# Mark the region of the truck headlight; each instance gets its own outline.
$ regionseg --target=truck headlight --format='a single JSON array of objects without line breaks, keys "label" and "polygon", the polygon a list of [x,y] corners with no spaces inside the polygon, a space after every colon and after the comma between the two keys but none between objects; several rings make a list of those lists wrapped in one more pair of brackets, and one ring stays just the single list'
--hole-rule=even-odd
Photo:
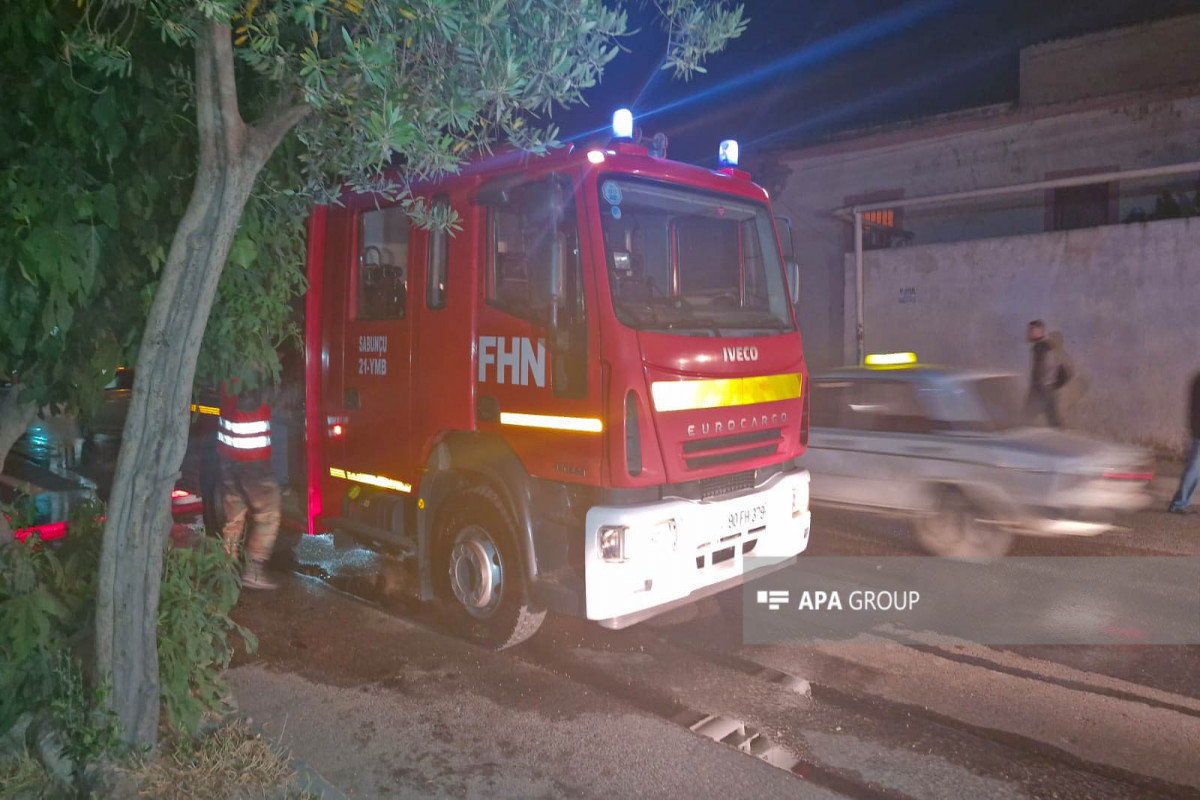
[{"label": "truck headlight", "polygon": [[627,561],[633,558],[648,558],[672,552],[676,549],[677,533],[675,519],[669,519],[648,525],[636,526],[604,526],[599,529],[598,539],[601,558],[605,561],[617,563]]},{"label": "truck headlight", "polygon": [[625,534],[627,529],[623,526],[604,526],[599,529],[599,547],[602,560],[610,562],[625,562]]}]

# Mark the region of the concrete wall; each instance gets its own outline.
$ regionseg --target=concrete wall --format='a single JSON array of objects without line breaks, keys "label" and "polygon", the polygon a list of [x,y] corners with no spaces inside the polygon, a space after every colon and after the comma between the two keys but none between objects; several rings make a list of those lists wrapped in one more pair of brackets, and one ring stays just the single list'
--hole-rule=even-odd
[{"label": "concrete wall", "polygon": [[[848,241],[846,225],[829,213],[857,196],[889,191],[912,197],[1038,181],[1070,171],[1095,171],[1175,164],[1200,159],[1200,91],[1180,92],[1026,109],[1005,106],[950,116],[898,130],[890,130],[783,154],[780,161],[793,171],[783,189],[772,197],[777,210],[793,219],[802,274],[799,311],[809,362],[818,369],[840,363],[844,349],[843,265]],[[915,234],[914,245],[1039,233],[1046,230],[1046,198],[1039,193],[999,198],[980,203],[904,210],[899,224]],[[1151,212],[1162,181],[1112,187],[1119,197],[1112,212],[1120,220],[1135,206]],[[1194,189],[1198,176],[1185,176],[1171,183],[1174,189]]]},{"label": "concrete wall", "polygon": [[1200,15],[1191,15],[1027,47],[1020,52],[1020,104],[1058,103],[1088,97],[1144,90],[1175,84],[1200,81],[1200,60],[1197,56],[1197,44],[1200,40]]},{"label": "concrete wall", "polygon": [[[1069,426],[1111,438],[1177,452],[1186,438],[1186,396],[1192,375],[1200,368],[1200,218],[1194,218],[866,252],[864,261],[866,352],[915,351],[924,362],[1002,368],[1028,375],[1030,354],[1023,337],[1028,320],[1044,318],[1051,334],[1061,334],[1064,351],[1074,366],[1074,377],[1061,396]],[[853,359],[855,306],[853,256],[844,258],[846,339]]]}]

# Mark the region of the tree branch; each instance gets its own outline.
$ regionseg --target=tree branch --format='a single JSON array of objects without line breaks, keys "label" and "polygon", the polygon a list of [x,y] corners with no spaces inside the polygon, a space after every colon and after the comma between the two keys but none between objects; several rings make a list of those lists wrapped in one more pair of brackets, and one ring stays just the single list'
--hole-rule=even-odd
[{"label": "tree branch", "polygon": [[279,145],[288,132],[293,128],[312,111],[312,107],[306,104],[289,105],[281,102],[274,105],[269,113],[251,128],[252,146],[261,149],[261,156],[264,163]]},{"label": "tree branch", "polygon": [[210,39],[212,50],[211,54],[215,75],[217,96],[221,116],[224,123],[224,133],[230,153],[236,153],[245,127],[238,106],[238,97],[231,32],[225,24],[209,20],[207,34]]},{"label": "tree branch", "polygon": [[216,97],[216,77],[214,68],[212,28],[197,37],[195,45],[196,70],[195,75],[199,162],[200,166],[217,162],[216,145],[216,137],[221,134],[221,122]]}]

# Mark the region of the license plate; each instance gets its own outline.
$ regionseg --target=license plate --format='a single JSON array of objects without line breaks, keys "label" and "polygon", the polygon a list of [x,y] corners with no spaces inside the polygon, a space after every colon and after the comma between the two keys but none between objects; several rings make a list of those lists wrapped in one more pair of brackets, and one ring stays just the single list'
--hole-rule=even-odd
[{"label": "license plate", "polygon": [[745,531],[761,526],[766,523],[766,502],[762,502],[747,506],[730,511],[726,517],[725,527],[728,532]]}]

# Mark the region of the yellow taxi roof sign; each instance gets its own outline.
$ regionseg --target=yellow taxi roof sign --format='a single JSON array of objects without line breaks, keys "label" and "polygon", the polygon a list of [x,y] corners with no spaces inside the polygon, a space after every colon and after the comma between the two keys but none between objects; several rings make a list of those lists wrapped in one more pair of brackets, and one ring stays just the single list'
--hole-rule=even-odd
[{"label": "yellow taxi roof sign", "polygon": [[899,353],[870,354],[865,357],[865,364],[869,366],[893,366],[917,363],[917,358],[915,353],[909,352],[903,352]]}]

